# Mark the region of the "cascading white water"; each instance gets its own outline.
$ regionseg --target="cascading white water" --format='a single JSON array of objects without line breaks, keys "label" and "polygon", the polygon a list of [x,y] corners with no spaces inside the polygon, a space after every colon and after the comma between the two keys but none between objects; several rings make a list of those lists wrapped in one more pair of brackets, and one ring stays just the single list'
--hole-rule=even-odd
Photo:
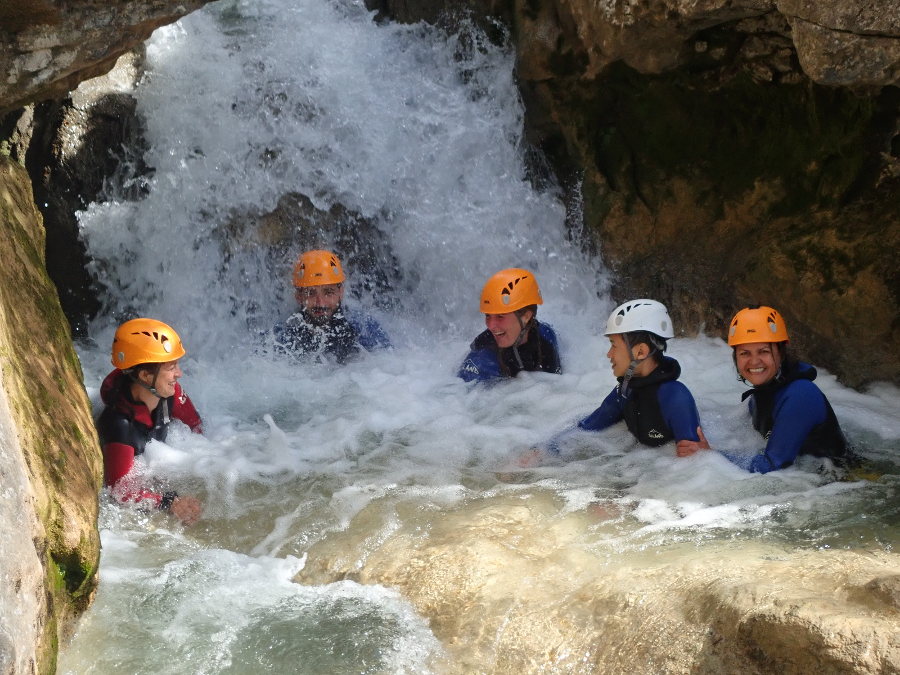
[{"label": "cascading white water", "polygon": [[[679,461],[672,450],[637,447],[623,427],[580,439],[568,462],[537,468],[510,485],[496,479],[512,458],[594,408],[613,385],[599,328],[611,306],[600,264],[587,260],[565,230],[565,212],[555,192],[535,189],[525,176],[521,108],[515,87],[512,55],[472,31],[453,37],[424,26],[376,25],[361,3],[337,0],[221,1],[154,35],[148,47],[147,77],[136,92],[150,147],[145,162],[154,169],[145,199],[128,203],[114,195],[84,211],[80,220],[96,276],[108,289],[106,313],[92,327],[97,346],[81,348],[87,388],[94,398],[108,367],[108,347],[118,316],[130,310],[176,326],[186,345],[183,385],[205,417],[204,437],[175,426],[166,444],[150,444],[145,471],[184,493],[198,494],[206,506],[203,521],[185,530],[162,514],[146,515],[108,502],[102,507],[103,555],[99,596],[61,660],[61,672],[424,672],[443,650],[423,619],[394,590],[345,582],[315,588],[290,583],[311,544],[342,528],[375,500],[450,508],[475,495],[527,491],[529,484],[557,493],[566,510],[579,510],[602,495],[630,512],[630,521],[598,544],[620,553],[679,541],[738,536],[825,546],[896,547],[898,469],[892,459],[900,445],[900,395],[886,384],[864,394],[842,388],[827,372],[818,379],[847,430],[885,475],[880,481],[830,482],[810,462],[767,476],[750,476],[713,452]],[[289,267],[266,259],[252,235],[227,228],[240,213],[266,213],[288,192],[300,192],[324,210],[338,203],[374,221],[399,266],[390,311],[378,314],[396,346],[340,367],[276,359],[263,350],[256,330],[291,311]],[[494,387],[470,387],[454,377],[470,339],[483,328],[476,299],[486,277],[509,265],[534,269],[546,299],[539,316],[554,325],[562,341],[564,375],[528,374]],[[680,362],[713,446],[748,450],[761,444],[747,422],[727,348],[718,338],[674,339],[670,351]],[[399,517],[371,535],[371,546],[405,523]],[[374,304],[372,293],[357,293],[359,303]]]}]

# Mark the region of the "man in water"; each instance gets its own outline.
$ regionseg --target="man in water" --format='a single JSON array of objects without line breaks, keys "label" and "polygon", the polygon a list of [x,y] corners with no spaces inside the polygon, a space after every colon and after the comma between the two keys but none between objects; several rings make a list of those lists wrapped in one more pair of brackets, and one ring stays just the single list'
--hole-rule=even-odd
[{"label": "man in water", "polygon": [[345,289],[345,276],[339,259],[333,252],[322,250],[311,250],[301,254],[294,265],[293,275],[298,311],[273,328],[276,352],[298,355],[303,354],[328,355],[339,363],[343,363],[362,348],[368,351],[391,346],[390,340],[375,319],[362,313],[349,311],[342,305]]},{"label": "man in water", "polygon": [[466,381],[483,381],[515,376],[521,371],[561,372],[556,336],[550,325],[536,321],[537,306],[544,303],[534,274],[524,269],[512,268],[500,271],[487,281],[481,295],[480,308],[485,317],[486,330],[479,334],[471,344],[469,353],[460,367],[457,376]]}]

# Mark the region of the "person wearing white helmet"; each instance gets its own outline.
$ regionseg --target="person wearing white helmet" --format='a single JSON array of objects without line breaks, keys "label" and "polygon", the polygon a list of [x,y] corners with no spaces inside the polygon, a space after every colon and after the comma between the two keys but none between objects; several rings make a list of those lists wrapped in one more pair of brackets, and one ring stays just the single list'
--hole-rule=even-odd
[{"label": "person wearing white helmet", "polygon": [[[609,339],[610,347],[607,353],[613,372],[619,383],[596,410],[576,424],[579,430],[600,431],[624,420],[629,430],[641,444],[653,447],[685,439],[698,441],[699,416],[693,396],[685,385],[678,381],[681,371],[678,361],[665,355],[667,340],[674,337],[673,326],[666,307],[656,300],[638,299],[624,303],[613,310],[608,319],[605,334]],[[552,453],[559,454],[558,440],[564,435],[568,435],[569,430],[554,438],[547,449]]]}]

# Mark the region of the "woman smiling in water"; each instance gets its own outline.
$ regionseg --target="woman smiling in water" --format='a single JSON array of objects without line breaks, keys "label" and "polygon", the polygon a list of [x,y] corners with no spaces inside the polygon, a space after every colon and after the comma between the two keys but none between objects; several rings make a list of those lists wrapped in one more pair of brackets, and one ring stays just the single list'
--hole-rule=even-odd
[{"label": "woman smiling in water", "polygon": [[[813,366],[793,359],[788,352],[788,333],[784,320],[775,309],[765,306],[752,306],[737,312],[730,324],[727,343],[733,348],[733,358],[739,378],[753,387],[741,399],[750,399],[749,405],[753,426],[766,440],[766,447],[756,455],[745,456],[722,453],[728,459],[752,472],[764,473],[790,466],[799,455],[806,454],[842,462],[850,458],[847,443],[830,403],[813,381],[818,373]],[[699,428],[700,442],[684,440],[677,444],[677,455],[685,457],[710,446]]]}]

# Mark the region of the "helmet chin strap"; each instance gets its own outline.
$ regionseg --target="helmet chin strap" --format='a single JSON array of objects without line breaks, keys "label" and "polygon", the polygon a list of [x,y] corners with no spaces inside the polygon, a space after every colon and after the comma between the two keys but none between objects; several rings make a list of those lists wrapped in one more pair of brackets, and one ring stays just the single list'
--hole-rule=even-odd
[{"label": "helmet chin strap", "polygon": [[632,355],[632,359],[627,369],[619,386],[619,395],[624,398],[627,394],[630,381],[633,377],[636,369],[642,363],[652,356],[658,350],[654,345],[650,352],[644,357],[640,359],[636,358],[633,353],[631,341],[626,334],[622,334],[622,337],[630,354]]},{"label": "helmet chin strap", "polygon": [[159,399],[165,398],[159,394],[156,388],[157,379],[162,365],[158,363],[154,371],[154,375],[152,383],[148,385],[138,377],[132,377],[133,381],[148,391]]},{"label": "helmet chin strap", "polygon": [[524,365],[518,349],[521,344],[523,344],[527,336],[528,331],[531,327],[535,319],[534,315],[530,318],[528,322],[523,322],[521,317],[518,313],[514,313],[520,326],[520,331],[512,347],[517,363],[520,369],[524,370]]}]

